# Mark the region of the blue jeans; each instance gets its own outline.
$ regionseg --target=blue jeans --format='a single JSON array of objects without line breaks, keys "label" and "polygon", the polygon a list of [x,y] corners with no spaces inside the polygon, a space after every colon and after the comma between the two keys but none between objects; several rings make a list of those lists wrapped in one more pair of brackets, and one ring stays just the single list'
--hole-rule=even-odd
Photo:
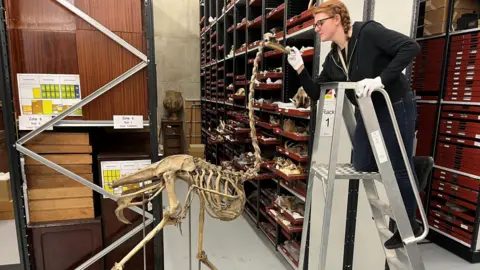
[{"label": "blue jeans", "polygon": [[[385,105],[379,108],[375,108],[382,133],[399,188],[409,217],[412,225],[416,226],[415,217],[417,205],[402,155],[395,133],[388,109]],[[413,147],[415,135],[415,125],[417,114],[416,100],[414,94],[410,91],[399,101],[392,104],[404,144],[416,182],[417,180],[413,164]],[[378,168],[368,139],[363,120],[357,109],[355,115],[357,123],[353,145],[353,165],[356,170],[368,172],[377,172]]]}]

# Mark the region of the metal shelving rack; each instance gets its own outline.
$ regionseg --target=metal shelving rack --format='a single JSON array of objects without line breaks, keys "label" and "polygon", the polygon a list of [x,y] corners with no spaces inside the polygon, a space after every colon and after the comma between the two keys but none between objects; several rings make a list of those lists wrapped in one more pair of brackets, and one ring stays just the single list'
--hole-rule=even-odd
[{"label": "metal shelving rack", "polygon": [[[242,153],[253,151],[249,143],[229,143],[211,144],[208,138],[210,134],[219,124],[221,120],[231,119],[230,111],[247,112],[248,88],[253,66],[252,62],[258,50],[253,43],[261,40],[264,34],[274,27],[281,27],[284,34],[278,38],[283,45],[310,46],[315,50],[314,55],[318,56],[320,47],[314,33],[313,26],[291,35],[287,35],[287,20],[307,9],[309,1],[273,0],[239,0],[235,1],[219,0],[205,0],[200,3],[200,26],[201,30],[200,43],[201,48],[200,63],[201,74],[202,141],[206,146],[205,158],[212,163],[220,165],[221,161],[231,159],[227,156],[237,156]],[[296,269],[296,265],[280,247],[283,241],[291,237],[299,236],[302,232],[289,234],[265,211],[264,203],[270,204],[265,191],[267,187],[277,194],[293,195],[305,200],[304,196],[282,182],[282,178],[264,167],[261,173],[273,175],[271,179],[250,181],[246,184],[247,196],[252,195],[257,197],[256,201],[248,201],[245,214],[246,218],[257,230],[258,235],[275,249],[278,257],[284,259],[284,263]],[[280,102],[288,102],[295,94],[300,85],[296,76],[286,60],[286,55],[282,54],[276,57],[268,57],[262,56],[259,65],[259,71],[281,67],[283,72],[280,78],[283,82],[281,89],[265,91],[259,90],[255,91],[255,99],[273,97]],[[282,121],[287,118],[308,123],[310,116],[293,116],[285,115],[275,109],[268,109],[256,107],[254,113],[262,119],[267,119],[271,115],[278,117]],[[262,155],[266,154],[270,157],[283,155],[275,149],[276,145],[261,145]],[[319,67],[315,56],[305,62],[306,67],[310,74],[317,74]],[[274,133],[272,129],[257,126],[265,135],[278,138],[280,146],[288,139]],[[234,94],[240,87],[246,89],[245,97],[238,97],[231,103],[226,102],[230,94]],[[269,238],[265,229],[259,224],[263,222],[271,224],[274,228],[276,237]],[[267,18],[269,13],[277,11],[277,15]],[[232,45],[234,49],[233,57],[229,57],[231,51]],[[314,129],[314,125],[308,126],[311,133]],[[243,51],[239,51],[244,43],[246,47]],[[254,19],[262,20],[253,25]],[[208,22],[210,17],[215,19],[212,23]],[[246,17],[247,25],[241,24]],[[228,88],[232,84],[234,89]],[[217,50],[223,45],[222,50]],[[283,4],[284,9],[279,8]]]},{"label": "metal shelving rack", "polygon": [[[442,112],[446,105],[475,106],[479,106],[480,103],[476,102],[444,101],[446,95],[450,52],[450,48],[452,44],[452,38],[456,36],[461,35],[480,32],[480,28],[469,29],[457,31],[452,31],[450,26],[453,22],[455,0],[448,0],[448,16],[446,24],[446,28],[443,33],[422,37],[419,31],[423,26],[422,17],[419,13],[426,3],[426,0],[418,0],[415,19],[415,31],[416,41],[421,44],[433,40],[439,40],[443,41],[445,45],[442,55],[442,69],[439,87],[439,91],[430,93],[430,97],[423,100],[423,98],[417,101],[420,107],[423,104],[430,104],[430,106],[435,106],[434,129],[430,155],[435,158],[439,150],[438,145],[441,133],[440,131],[442,116]],[[447,233],[436,228],[430,224],[430,229],[429,239],[447,250],[472,263],[480,263],[480,193],[477,199],[475,221],[473,224],[474,228],[472,235],[472,245],[462,244],[460,240]],[[433,198],[433,183],[434,171],[430,176],[425,195],[424,208],[430,216],[430,211],[438,209],[431,205]],[[476,175],[472,175],[458,170],[435,165],[434,170],[440,169],[457,175],[470,177],[479,181],[478,185],[480,186],[480,176]],[[425,94],[428,96],[429,94],[424,92],[419,95]],[[417,91],[418,96],[420,91]]]},{"label": "metal shelving rack", "polygon": [[[133,74],[145,68],[147,69],[148,107],[148,120],[143,122],[145,127],[149,127],[151,148],[150,155],[152,163],[159,161],[157,129],[157,94],[153,12],[153,0],[141,0],[143,24],[147,51],[147,55],[143,54],[124,41],[80,10],[65,0],[55,0],[60,4],[79,16],[125,48],[140,58],[140,62],[134,67],[110,82],[64,112],[25,136],[17,140],[17,120],[15,114],[10,73],[10,61],[8,51],[8,39],[7,35],[4,2],[0,2],[2,12],[0,13],[1,19],[0,31],[2,68],[0,74],[2,80],[1,98],[3,102],[4,118],[4,124],[9,162],[9,169],[11,178],[15,220],[16,222],[20,260],[23,269],[32,269],[29,246],[24,197],[22,187],[23,183],[21,163],[21,154],[29,156],[38,161],[98,192],[115,201],[116,197],[98,186],[29,150],[21,145],[50,127],[113,127],[113,121],[61,120],[75,110],[87,104]],[[158,197],[153,202],[153,208],[151,213],[145,212],[146,221],[82,264],[76,269],[85,269],[96,261],[150,224],[158,225],[162,218],[162,198]],[[164,269],[163,238],[163,230],[154,237],[154,261],[155,269]],[[143,210],[137,207],[131,207],[133,211],[143,215]]]},{"label": "metal shelving rack", "polygon": [[[206,144],[206,159],[213,163],[220,164],[225,152],[231,151],[236,152],[224,143],[211,145],[208,139],[210,127],[215,128],[217,119],[228,119],[227,111],[240,109],[246,110],[245,106],[248,96],[232,104],[225,103],[228,94],[233,92],[227,88],[228,84],[240,81],[236,76],[246,74],[248,78],[250,68],[247,62],[249,52],[236,54],[233,58],[227,57],[232,44],[236,50],[241,47],[243,40],[238,38],[238,33],[245,30],[237,29],[236,23],[246,16],[238,10],[250,11],[249,1],[241,0],[234,1],[210,0],[205,0],[204,10],[200,12],[200,18],[204,17],[204,24],[201,32],[202,50],[209,51],[210,34],[215,31],[224,31],[223,40],[225,47],[223,53],[214,52],[217,58],[201,57],[202,85],[202,122],[202,143]],[[290,35],[286,31],[286,22],[296,11],[290,6],[293,1],[285,0],[262,0],[262,26],[261,30],[263,34],[274,26],[282,26],[284,33],[279,39],[282,44],[287,45],[303,40],[311,40],[314,47],[313,65],[307,68],[313,74],[317,74],[319,67],[320,43],[318,38],[309,36],[311,29],[306,29]],[[446,104],[471,105],[478,106],[480,103],[452,102],[447,102],[443,100],[447,75],[449,46],[452,36],[479,31],[480,29],[472,29],[454,32],[445,28],[445,33],[429,37],[421,37],[417,34],[422,27],[420,11],[425,5],[426,0],[416,0],[413,6],[413,16],[411,35],[419,42],[432,39],[445,39],[446,45],[443,51],[444,59],[442,65],[441,83],[437,97],[433,100],[418,100],[419,105],[424,104],[431,104],[436,105],[435,127],[432,156],[436,154],[436,146],[439,134],[439,125],[442,106]],[[470,261],[478,261],[480,256],[473,246],[480,246],[480,239],[476,239],[471,248],[466,248],[444,233],[439,232],[433,228],[430,238],[440,245],[466,259]],[[287,102],[293,96],[292,92],[295,88],[295,76],[289,68],[286,58],[282,56],[281,61],[283,85],[280,94],[280,101]],[[351,265],[353,254],[355,222],[348,222],[345,234],[347,241],[345,248],[344,265]],[[355,220],[355,215],[358,197],[358,186],[353,183],[349,188],[349,213],[348,220]],[[212,73],[213,67],[225,66],[220,75],[224,80],[224,87],[211,87],[212,77],[208,78],[208,74]],[[284,4],[283,22],[277,24],[268,19],[268,13],[281,5]],[[263,214],[259,209],[261,205],[257,199],[255,215],[249,212],[247,220],[251,220],[253,224],[259,227],[259,222]],[[282,191],[304,199],[302,195],[290,188],[282,185],[278,180],[274,178],[277,194]],[[373,18],[375,1],[371,0],[365,0],[364,11],[364,19]],[[309,130],[309,135],[314,137],[316,106],[312,106]],[[274,111],[262,108],[255,108],[257,115],[269,114],[279,116],[283,120],[286,116]],[[252,182],[257,195],[263,194],[266,180]],[[425,209],[428,211],[432,189],[430,181],[426,191],[426,197]],[[452,23],[454,0],[450,0],[447,27]],[[474,232],[475,238],[480,238],[478,222],[480,218],[480,207],[478,207],[476,217],[477,224]],[[278,251],[280,228],[277,224],[276,229],[277,238],[271,241],[273,245]],[[260,70],[264,69],[271,64],[267,57],[263,57]],[[223,7],[233,3],[224,14],[221,9],[211,9],[210,6]],[[245,38],[247,46],[252,41],[251,36],[247,33]],[[407,69],[407,77],[411,77],[413,70],[413,65]],[[219,18],[209,25],[208,20],[209,16]],[[312,147],[310,139],[309,144],[309,157],[311,157]],[[262,91],[256,91],[256,95],[264,97]],[[305,258],[308,253],[308,242],[305,247]],[[233,33],[228,33],[228,29],[233,25]],[[217,95],[215,100],[211,94],[213,92]],[[235,153],[241,153],[247,151],[243,149]],[[234,92],[240,87],[235,86]],[[232,71],[234,76],[228,76]],[[295,268],[291,261],[286,259]],[[461,172],[453,171],[461,175]]]}]

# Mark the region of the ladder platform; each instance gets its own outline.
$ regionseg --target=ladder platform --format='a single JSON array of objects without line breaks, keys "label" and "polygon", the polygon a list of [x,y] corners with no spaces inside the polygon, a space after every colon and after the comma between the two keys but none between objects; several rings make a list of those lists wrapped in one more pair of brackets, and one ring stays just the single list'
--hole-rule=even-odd
[{"label": "ladder platform", "polygon": [[[381,180],[381,175],[377,172],[363,172],[355,170],[352,164],[346,163],[342,164],[337,164],[336,169],[335,175],[335,179],[360,179]],[[319,174],[321,178],[328,179],[328,170],[329,164],[316,164],[312,166],[312,170]]]}]

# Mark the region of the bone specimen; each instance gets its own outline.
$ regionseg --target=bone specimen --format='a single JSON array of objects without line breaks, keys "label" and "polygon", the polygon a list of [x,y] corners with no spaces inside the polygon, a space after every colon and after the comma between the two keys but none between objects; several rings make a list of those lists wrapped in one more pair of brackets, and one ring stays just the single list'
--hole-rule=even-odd
[{"label": "bone specimen", "polygon": [[275,27],[269,30],[269,32],[273,33],[271,34],[276,34],[282,31],[282,27]]},{"label": "bone specimen", "polygon": [[245,94],[245,89],[243,88],[239,88],[236,93],[236,95],[244,96]]},{"label": "bone specimen", "polygon": [[307,156],[308,154],[308,147],[306,143],[296,143],[291,141],[287,141],[284,145],[287,152],[292,152],[298,155],[303,156]]},{"label": "bone specimen", "polygon": [[294,105],[298,108],[302,108],[306,109],[309,107],[310,107],[311,102],[310,98],[305,91],[303,87],[300,87],[295,95],[292,100],[293,100]]},{"label": "bone specimen", "polygon": [[282,195],[284,196],[278,196],[275,202],[280,206],[292,212],[294,212],[303,217],[304,216],[305,206],[304,202],[300,200],[297,196],[288,196]]},{"label": "bone specimen", "polygon": [[283,128],[285,132],[296,133],[297,131],[297,129],[295,125],[294,121],[293,121],[290,119],[285,119]]},{"label": "bone specimen", "polygon": [[[262,160],[257,140],[253,107],[254,101],[254,84],[258,71],[258,62],[262,55],[264,47],[281,50],[288,53],[286,49],[275,40],[272,34],[267,33],[260,45],[255,60],[249,87],[249,100],[248,104],[250,133],[254,150],[253,157],[253,165],[245,171],[236,171],[231,168],[224,168],[210,163],[200,158],[182,154],[169,156],[136,172],[121,178],[114,182],[112,188],[121,187],[139,183],[150,182],[136,189],[130,189],[122,194],[117,200],[118,207],[115,211],[117,218],[124,223],[130,223],[123,214],[124,209],[133,206],[143,205],[149,202],[166,189],[169,205],[164,212],[161,222],[119,262],[113,266],[112,270],[121,270],[127,261],[160,231],[167,225],[175,225],[180,226],[187,214],[195,193],[199,198],[200,206],[199,231],[197,253],[197,259],[210,269],[217,269],[209,260],[203,248],[203,232],[205,211],[214,218],[224,221],[230,221],[239,217],[244,210],[246,200],[243,183],[256,177],[260,169],[260,165]],[[190,186],[182,209],[175,192],[175,182],[178,178],[184,181]],[[137,198],[144,198],[141,202],[132,202]]]},{"label": "bone specimen", "polygon": [[294,164],[292,160],[279,157],[280,158],[276,158],[276,168],[287,175],[295,175],[302,174],[305,172],[305,168],[301,166],[297,165]]},{"label": "bone specimen", "polygon": [[280,120],[277,116],[271,115],[270,114],[270,118],[269,121],[270,125],[275,126],[279,126],[280,124]]}]

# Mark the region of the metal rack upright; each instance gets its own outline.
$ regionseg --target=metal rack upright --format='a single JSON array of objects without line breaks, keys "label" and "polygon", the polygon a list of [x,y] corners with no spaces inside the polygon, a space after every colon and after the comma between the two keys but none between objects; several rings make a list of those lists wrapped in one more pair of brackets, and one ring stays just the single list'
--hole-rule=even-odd
[{"label": "metal rack upright", "polygon": [[[159,160],[157,129],[157,94],[153,12],[153,0],[140,0],[143,14],[142,18],[147,51],[147,56],[142,53],[108,29],[66,0],[56,0],[56,2],[72,12],[135,55],[141,60],[137,65],[113,80],[51,120],[17,140],[17,128],[10,73],[10,62],[8,50],[8,41],[5,16],[6,12],[4,2],[0,2],[1,14],[0,36],[1,44],[1,59],[3,67],[0,72],[0,77],[3,83],[1,93],[3,104],[5,129],[11,179],[11,186],[14,205],[14,213],[16,223],[21,266],[25,269],[32,269],[29,249],[24,197],[22,187],[23,183],[21,163],[21,154],[28,156],[86,186],[110,199],[115,200],[116,196],[109,193],[102,188],[31,151],[21,145],[52,126],[88,127],[104,127],[113,126],[113,121],[88,121],[62,120],[77,109],[82,107],[139,71],[147,68],[148,108],[148,121],[144,121],[144,126],[150,128],[150,157],[152,163]],[[145,213],[147,220],[143,223],[94,256],[83,263],[78,269],[85,269],[96,261],[150,224],[157,225],[162,218],[162,197],[157,197],[153,202],[153,213]],[[163,232],[159,232],[154,238],[155,269],[164,269],[163,244]],[[143,215],[142,209],[137,207],[130,208],[139,214]]]}]

